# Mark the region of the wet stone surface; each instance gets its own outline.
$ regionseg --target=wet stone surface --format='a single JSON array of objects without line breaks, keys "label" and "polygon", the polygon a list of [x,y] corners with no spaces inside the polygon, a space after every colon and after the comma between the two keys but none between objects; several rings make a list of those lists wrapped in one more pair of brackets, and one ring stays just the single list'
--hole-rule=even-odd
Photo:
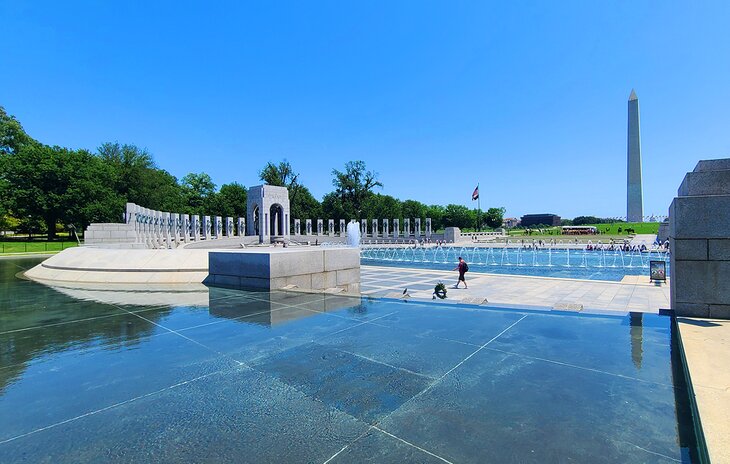
[{"label": "wet stone surface", "polygon": [[683,379],[668,317],[648,314],[605,316],[377,300],[280,292],[250,292],[210,288],[207,300],[193,302],[183,293],[165,296],[178,304],[146,305],[144,291],[126,305],[117,298],[103,299],[104,292],[75,291],[74,296],[14,276],[37,261],[0,259],[0,463],[181,462],[323,463],[328,462],[516,462],[693,462],[695,453]]}]

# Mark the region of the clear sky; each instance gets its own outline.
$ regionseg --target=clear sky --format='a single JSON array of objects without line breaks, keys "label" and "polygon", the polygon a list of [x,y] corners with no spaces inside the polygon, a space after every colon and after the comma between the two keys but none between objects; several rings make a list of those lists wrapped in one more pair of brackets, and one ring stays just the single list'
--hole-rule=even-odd
[{"label": "clear sky", "polygon": [[431,203],[476,205],[469,196],[479,182],[483,207],[505,206],[508,216],[549,212],[569,218],[579,215],[621,216],[626,214],[626,157],[627,101],[633,87],[640,100],[645,214],[665,214],[685,173],[699,160],[730,156],[730,2],[477,1],[473,2],[384,1],[276,2],[40,1],[0,0],[0,23],[4,32],[0,48],[0,104],[21,121],[28,132],[43,143],[93,150],[107,140],[146,146],[160,166],[179,178],[189,172],[208,172],[218,185],[235,181],[251,187],[265,162],[288,159],[317,198],[332,190],[331,168],[342,168],[346,161],[360,159],[380,174],[384,194]]}]

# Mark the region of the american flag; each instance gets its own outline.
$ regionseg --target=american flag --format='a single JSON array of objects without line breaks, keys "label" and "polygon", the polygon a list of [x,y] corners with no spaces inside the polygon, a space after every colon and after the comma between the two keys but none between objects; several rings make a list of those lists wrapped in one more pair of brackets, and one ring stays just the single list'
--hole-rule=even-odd
[{"label": "american flag", "polygon": [[478,184],[474,191],[472,195],[472,200],[477,200],[479,197],[479,187]]}]

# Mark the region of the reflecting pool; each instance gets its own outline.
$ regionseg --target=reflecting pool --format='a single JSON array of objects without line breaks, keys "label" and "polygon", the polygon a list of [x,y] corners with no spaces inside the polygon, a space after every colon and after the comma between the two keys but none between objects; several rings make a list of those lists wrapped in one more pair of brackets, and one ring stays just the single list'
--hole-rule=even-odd
[{"label": "reflecting pool", "polygon": [[193,286],[180,293],[157,288],[143,291],[63,287],[56,289],[16,278],[16,273],[38,261],[0,258],[0,463],[156,462],[456,462],[542,463],[547,462],[694,462],[695,448],[685,386],[669,316],[645,314],[607,316],[417,303],[281,292],[253,292]]}]

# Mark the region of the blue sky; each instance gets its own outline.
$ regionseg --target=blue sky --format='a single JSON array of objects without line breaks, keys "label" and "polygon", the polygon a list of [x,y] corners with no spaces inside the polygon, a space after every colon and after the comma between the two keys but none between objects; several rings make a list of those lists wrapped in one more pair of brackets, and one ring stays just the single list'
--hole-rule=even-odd
[{"label": "blue sky", "polygon": [[218,185],[235,181],[251,187],[265,162],[288,159],[317,198],[332,190],[331,168],[342,168],[346,161],[360,159],[379,174],[386,194],[430,203],[476,205],[469,199],[475,184],[481,183],[482,207],[505,206],[508,217],[549,211],[568,218],[580,215],[625,216],[627,99],[633,87],[640,99],[645,214],[665,214],[685,173],[700,159],[730,157],[730,2],[690,2],[391,2],[76,2],[0,0],[3,43],[0,53],[0,105],[20,119],[28,133],[45,143],[90,150],[109,140],[147,147],[159,166],[180,177],[189,172],[208,172]]}]

